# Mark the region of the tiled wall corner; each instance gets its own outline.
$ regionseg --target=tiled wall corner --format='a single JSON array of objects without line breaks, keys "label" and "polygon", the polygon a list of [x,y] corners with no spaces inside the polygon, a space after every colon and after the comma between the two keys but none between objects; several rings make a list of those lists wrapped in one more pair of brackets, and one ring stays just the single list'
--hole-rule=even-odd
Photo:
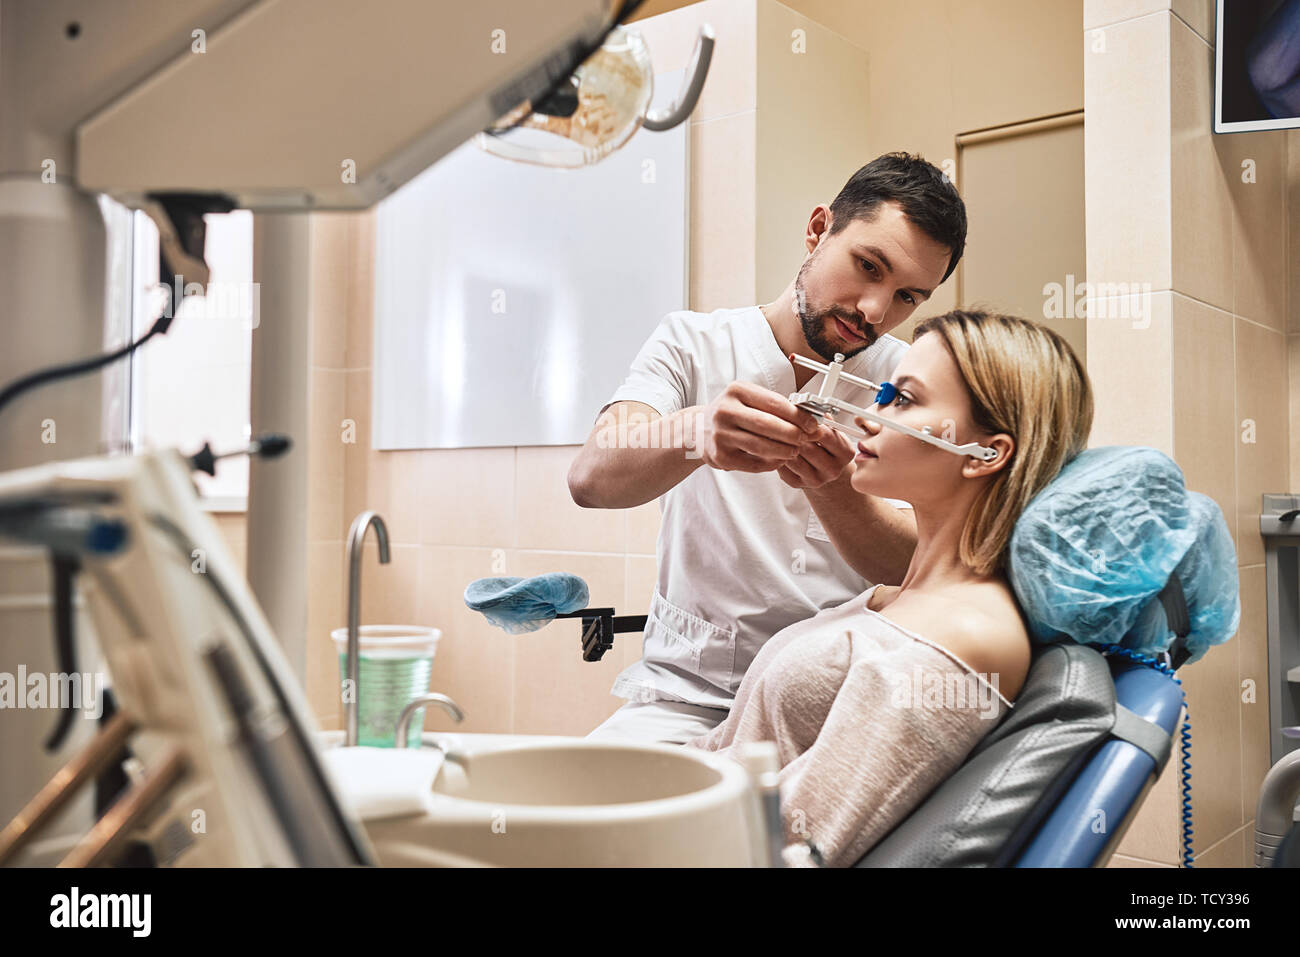
[{"label": "tiled wall corner", "polygon": [[[1267,761],[1267,701],[1257,701],[1246,689],[1266,699],[1263,553],[1258,514],[1262,492],[1285,490],[1294,476],[1296,393],[1289,369],[1295,305],[1290,291],[1299,185],[1286,139],[1268,134],[1216,136],[1210,131],[1213,72],[1212,4],[1199,0],[1088,0],[1085,9],[1089,281],[1125,264],[1154,290],[1151,328],[1141,331],[1089,318],[1089,372],[1100,398],[1092,444],[1145,444],[1170,452],[1183,470],[1189,488],[1209,495],[1221,508],[1236,542],[1242,610],[1239,633],[1182,674],[1196,746],[1193,791],[1198,862],[1206,866],[1246,866],[1251,862],[1248,832]],[[1136,862],[1177,863],[1177,837],[1166,832],[1175,811],[1168,769],[1120,849],[1116,867]]]}]

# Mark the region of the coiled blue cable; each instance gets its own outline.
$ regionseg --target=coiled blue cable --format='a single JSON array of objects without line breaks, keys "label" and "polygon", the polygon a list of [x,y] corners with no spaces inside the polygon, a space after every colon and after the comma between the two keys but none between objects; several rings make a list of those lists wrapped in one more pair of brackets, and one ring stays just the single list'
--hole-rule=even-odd
[{"label": "coiled blue cable", "polygon": [[1190,785],[1191,770],[1190,753],[1191,746],[1190,711],[1187,705],[1186,694],[1180,680],[1169,665],[1152,656],[1133,651],[1115,643],[1099,647],[1103,655],[1116,654],[1149,666],[1173,679],[1178,685],[1183,697],[1183,720],[1180,735],[1180,772],[1182,799],[1181,804],[1181,815],[1183,854],[1183,867],[1193,870],[1193,824]]}]

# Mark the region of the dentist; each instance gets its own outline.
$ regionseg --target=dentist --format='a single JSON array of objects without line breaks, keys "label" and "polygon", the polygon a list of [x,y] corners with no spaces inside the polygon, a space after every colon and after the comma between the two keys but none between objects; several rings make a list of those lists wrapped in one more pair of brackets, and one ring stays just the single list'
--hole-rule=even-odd
[{"label": "dentist", "polygon": [[[842,352],[845,371],[877,383],[888,381],[908,346],[886,333],[905,321],[955,269],[965,245],[966,218],[963,200],[940,170],[916,155],[885,154],[855,172],[831,204],[814,208],[805,233],[806,256],[796,276],[774,303],[705,312],[680,311],[668,314],[634,358],[628,377],[606,405],[567,474],[571,496],[582,507],[631,508],[659,497],[663,515],[657,544],[658,578],[644,629],[643,658],[619,674],[611,693],[629,701],[589,735],[681,744],[709,731],[725,720],[743,676],[765,641],[786,626],[853,598],[872,584],[901,582],[916,544],[916,527],[907,503],[861,494],[849,485],[854,449],[845,437],[787,400],[794,391],[816,391],[825,375],[790,362],[792,352],[826,363]],[[835,394],[857,406],[874,404],[871,391],[844,383]]]}]

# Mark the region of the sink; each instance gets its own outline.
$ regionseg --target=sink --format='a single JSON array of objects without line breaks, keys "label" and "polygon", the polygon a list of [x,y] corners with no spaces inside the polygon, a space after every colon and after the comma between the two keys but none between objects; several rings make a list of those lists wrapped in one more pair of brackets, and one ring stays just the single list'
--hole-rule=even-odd
[{"label": "sink", "polygon": [[425,732],[425,746],[447,750],[425,811],[361,822],[382,866],[754,866],[767,861],[761,810],[746,769],[731,759],[687,747],[541,735],[504,735]]},{"label": "sink", "polygon": [[434,793],[470,801],[531,806],[561,805],[588,807],[663,800],[701,792],[723,782],[723,771],[679,751],[664,752],[602,744],[540,744],[474,753],[444,764],[434,784]]}]

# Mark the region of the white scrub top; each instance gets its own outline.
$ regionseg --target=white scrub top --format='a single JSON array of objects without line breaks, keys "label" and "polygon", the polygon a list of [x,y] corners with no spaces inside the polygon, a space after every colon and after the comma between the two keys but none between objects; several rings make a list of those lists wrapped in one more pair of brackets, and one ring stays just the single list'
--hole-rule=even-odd
[{"label": "white scrub top", "polygon": [[[729,709],[743,676],[762,645],[780,629],[857,596],[870,585],[836,553],[803,492],[784,483],[775,471],[759,473],[719,470],[703,464],[660,498],[662,516],[657,545],[658,578],[644,631],[643,659],[624,670],[613,684],[612,695],[638,701],[668,700]],[[786,397],[796,390],[794,370],[758,305],[703,313],[683,311],[669,313],[637,354],[627,378],[606,405],[629,399],[647,404],[665,416],[686,407],[709,404],[734,380],[756,383]],[[879,384],[891,378],[908,345],[885,334],[870,347],[845,362],[845,371]],[[834,395],[861,407],[875,401],[870,390],[842,381]],[[800,391],[817,392],[825,375],[819,372]],[[910,507],[905,502],[886,500],[898,507]]]}]

